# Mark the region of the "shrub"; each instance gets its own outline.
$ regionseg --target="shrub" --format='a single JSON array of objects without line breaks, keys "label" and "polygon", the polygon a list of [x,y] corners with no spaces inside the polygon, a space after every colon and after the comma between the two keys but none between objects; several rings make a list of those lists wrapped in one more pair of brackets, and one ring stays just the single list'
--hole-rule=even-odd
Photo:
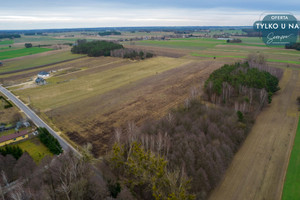
[{"label": "shrub", "polygon": [[113,183],[110,181],[108,181],[108,188],[110,192],[110,195],[114,198],[116,198],[121,191],[121,186],[119,182]]},{"label": "shrub", "polygon": [[32,46],[32,44],[30,43],[25,43],[25,47],[27,48],[31,48]]},{"label": "shrub", "polygon": [[244,117],[242,112],[241,111],[237,111],[238,120],[239,122],[243,122],[244,121]]},{"label": "shrub", "polygon": [[241,43],[243,41],[240,39],[235,39],[237,38],[231,40],[229,39],[228,38],[227,43]]},{"label": "shrub", "polygon": [[0,99],[2,99],[7,103],[4,107],[4,109],[8,109],[7,108],[13,107],[12,103],[2,96],[0,96]]}]

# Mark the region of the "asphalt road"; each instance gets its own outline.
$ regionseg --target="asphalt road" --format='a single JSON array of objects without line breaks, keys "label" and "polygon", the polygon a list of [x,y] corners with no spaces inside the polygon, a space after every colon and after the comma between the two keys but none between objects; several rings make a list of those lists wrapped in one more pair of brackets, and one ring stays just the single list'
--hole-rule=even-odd
[{"label": "asphalt road", "polygon": [[13,94],[5,88],[4,87],[0,85],[0,92],[2,93],[9,99],[21,110],[27,115],[29,119],[31,119],[34,124],[38,127],[44,127],[57,139],[64,150],[70,150],[74,152],[76,154],[80,156],[81,154],[65,140],[61,137],[36,114],[27,106],[19,99]]}]

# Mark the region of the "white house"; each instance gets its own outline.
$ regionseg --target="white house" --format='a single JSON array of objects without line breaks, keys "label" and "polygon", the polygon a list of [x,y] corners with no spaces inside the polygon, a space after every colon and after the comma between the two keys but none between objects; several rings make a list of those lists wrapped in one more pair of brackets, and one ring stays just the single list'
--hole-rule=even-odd
[{"label": "white house", "polygon": [[38,73],[38,77],[45,78],[45,77],[49,77],[51,75],[49,73],[45,71],[42,71]]}]

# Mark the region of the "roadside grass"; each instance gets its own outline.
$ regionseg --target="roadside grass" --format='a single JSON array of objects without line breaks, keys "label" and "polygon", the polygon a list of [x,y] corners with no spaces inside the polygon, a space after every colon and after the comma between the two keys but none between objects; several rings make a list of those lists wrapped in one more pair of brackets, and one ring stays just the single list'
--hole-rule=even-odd
[{"label": "roadside grass", "polygon": [[283,189],[282,200],[293,200],[300,199],[300,172],[300,117],[299,119],[298,126],[291,155],[286,175],[284,187]]},{"label": "roadside grass", "polygon": [[73,54],[69,51],[61,52],[60,50],[59,52],[49,55],[45,55],[26,58],[26,57],[20,60],[11,61],[7,62],[4,62],[4,66],[0,68],[0,73],[13,71],[23,69],[25,69],[41,65],[49,64],[62,61],[71,59],[76,58],[84,57],[86,55],[77,54]]},{"label": "roadside grass", "polygon": [[29,55],[36,54],[48,51],[50,51],[53,49],[45,48],[31,47],[33,48],[25,48],[16,50],[6,51],[5,52],[1,52],[0,56],[0,60],[3,60],[18,57]]},{"label": "roadside grass", "polygon": [[0,45],[9,45],[14,44],[14,40],[2,40],[4,41],[0,41]]},{"label": "roadside grass", "polygon": [[53,155],[46,146],[42,143],[40,141],[38,137],[35,137],[15,144],[13,145],[19,146],[24,152],[26,151],[33,159],[37,164],[46,156],[51,156]]}]

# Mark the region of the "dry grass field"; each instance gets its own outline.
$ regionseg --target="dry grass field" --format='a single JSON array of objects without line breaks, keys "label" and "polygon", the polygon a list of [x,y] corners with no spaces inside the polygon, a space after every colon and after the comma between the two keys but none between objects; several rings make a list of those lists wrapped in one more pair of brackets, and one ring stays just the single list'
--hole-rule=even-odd
[{"label": "dry grass field", "polygon": [[110,144],[110,140],[113,135],[115,127],[126,127],[128,122],[134,122],[138,124],[145,120],[149,120],[153,118],[158,118],[167,113],[169,109],[184,101],[188,95],[192,86],[201,87],[211,72],[229,61],[225,61],[208,59],[205,60],[196,58],[192,59],[163,57],[157,57],[141,61],[130,61],[125,59],[106,57],[99,58],[84,58],[56,65],[55,67],[62,69],[53,74],[51,78],[47,79],[48,84],[44,86],[32,87],[28,88],[19,86],[10,89],[25,102],[28,103],[48,121],[53,124],[74,142],[80,145],[83,145],[89,142],[93,144],[93,151],[95,155],[102,155],[108,148]]},{"label": "dry grass field", "polygon": [[240,200],[245,199],[249,200],[272,199],[272,200],[281,199],[282,190],[291,150],[293,145],[297,127],[298,119],[298,114],[296,102],[296,98],[300,93],[300,74],[298,70],[286,69],[283,78],[280,82],[281,89],[274,97],[271,105],[267,107],[259,114],[253,127],[247,138],[241,148],[234,157],[233,161],[227,170],[223,179],[217,188],[211,194],[210,199],[218,199],[229,200],[236,199]]}]

